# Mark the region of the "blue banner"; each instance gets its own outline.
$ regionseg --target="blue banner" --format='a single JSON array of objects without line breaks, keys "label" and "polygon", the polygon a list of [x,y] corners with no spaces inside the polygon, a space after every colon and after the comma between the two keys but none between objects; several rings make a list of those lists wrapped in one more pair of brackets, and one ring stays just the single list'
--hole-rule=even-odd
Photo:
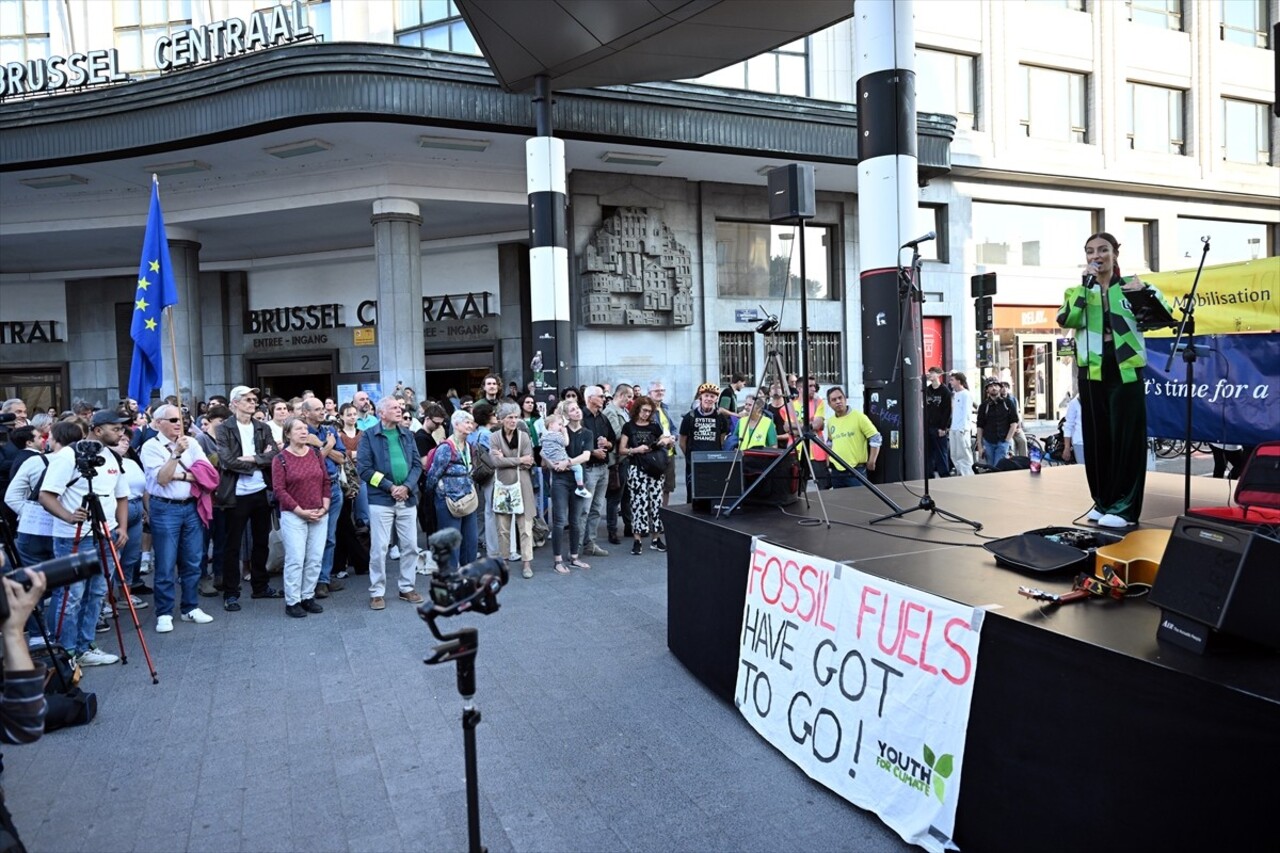
[{"label": "blue banner", "polygon": [[[1195,340],[1202,353],[1195,363],[1192,393],[1192,440],[1245,445],[1280,439],[1280,333],[1251,334],[1197,336]],[[1144,373],[1146,388],[1148,435],[1166,438],[1180,438],[1185,435],[1187,394],[1186,367],[1180,355],[1175,359],[1169,373],[1164,371],[1173,340],[1147,338],[1148,363]]]},{"label": "blue banner", "polygon": [[[178,302],[158,192],[158,184],[153,180],[152,194],[140,260],[131,330],[134,347],[127,396],[137,401],[141,408],[149,407],[153,391],[160,389],[164,376],[161,336],[162,310]],[[179,381],[175,375],[174,386]]]}]

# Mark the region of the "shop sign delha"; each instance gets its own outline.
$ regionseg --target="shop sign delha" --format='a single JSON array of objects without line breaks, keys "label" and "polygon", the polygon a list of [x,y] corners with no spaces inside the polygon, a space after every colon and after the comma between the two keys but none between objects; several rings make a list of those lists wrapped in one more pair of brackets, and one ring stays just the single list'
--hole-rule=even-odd
[{"label": "shop sign delha", "polygon": [[756,538],[753,543],[743,621],[735,703],[757,732],[813,778],[856,805],[871,810],[906,841],[932,851],[952,849],[967,727],[978,655],[982,612],[857,570],[849,566],[787,549]]}]

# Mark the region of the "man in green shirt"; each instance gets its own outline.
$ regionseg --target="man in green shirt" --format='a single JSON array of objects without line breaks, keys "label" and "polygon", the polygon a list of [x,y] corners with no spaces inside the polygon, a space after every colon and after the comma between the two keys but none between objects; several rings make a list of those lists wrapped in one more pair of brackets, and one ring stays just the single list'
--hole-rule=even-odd
[{"label": "man in green shirt", "polygon": [[841,461],[863,473],[874,471],[882,439],[877,429],[866,415],[849,407],[846,393],[838,386],[832,386],[827,393],[828,412],[825,421],[825,431],[827,442],[834,452],[829,465],[832,488],[858,487],[862,485],[861,481],[843,465]]}]

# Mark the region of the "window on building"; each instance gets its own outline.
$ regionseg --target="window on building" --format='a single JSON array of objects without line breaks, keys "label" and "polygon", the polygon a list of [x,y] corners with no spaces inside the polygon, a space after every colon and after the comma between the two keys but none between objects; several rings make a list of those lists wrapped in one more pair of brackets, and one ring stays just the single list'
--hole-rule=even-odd
[{"label": "window on building", "polygon": [[[720,296],[765,299],[799,296],[800,279],[799,226],[736,222],[718,222],[716,229],[717,251],[717,287]],[[837,299],[839,290],[833,284],[831,256],[834,245],[834,228],[818,225],[806,225],[804,236],[806,253],[804,277],[807,281],[808,297],[815,299]]]},{"label": "window on building", "polygon": [[480,50],[453,0],[399,0],[396,4],[395,29],[395,41],[399,44],[464,54],[480,55]]},{"label": "window on building", "polygon": [[1141,24],[1179,31],[1183,29],[1182,20],[1182,0],[1126,0],[1129,8],[1129,20]]},{"label": "window on building", "polygon": [[1269,33],[1267,5],[1266,0],[1220,0],[1221,6],[1220,36],[1222,40],[1246,46],[1265,48],[1269,47]]},{"label": "window on building", "polygon": [[918,110],[956,116],[959,128],[978,130],[976,114],[976,56],[921,48],[916,52],[916,97]]},{"label": "window on building", "polygon": [[747,375],[749,384],[754,384],[755,364],[755,332],[720,332],[718,346],[720,370],[720,384],[724,386],[730,383],[734,374]]},{"label": "window on building", "polygon": [[809,96],[808,50],[807,39],[801,39],[771,51],[689,81],[701,84],[726,88],[743,89],[774,94],[804,97]]},{"label": "window on building", "polygon": [[1088,142],[1087,74],[1023,65],[1019,77],[1021,86],[1020,101],[1020,123],[1027,137],[1082,143]]},{"label": "window on building", "polygon": [[809,373],[816,376],[823,387],[842,382],[841,366],[842,359],[840,334],[835,332],[812,332],[808,334],[809,346]]},{"label": "window on building", "polygon": [[915,226],[907,239],[914,239],[930,231],[935,232],[935,239],[918,245],[922,259],[945,262],[948,258],[946,236],[947,209],[945,205],[922,205],[917,208],[915,216]]},{"label": "window on building", "polygon": [[1091,210],[975,201],[972,206],[971,224],[972,236],[977,246],[976,259],[977,264],[998,265],[1060,267],[1076,267],[1080,265],[1085,239],[1095,231],[1096,213]]},{"label": "window on building", "polygon": [[1208,236],[1210,240],[1210,253],[1207,263],[1220,264],[1255,260],[1275,254],[1273,227],[1263,223],[1178,217],[1178,248],[1180,259],[1179,268],[1196,268],[1203,253],[1202,238]]},{"label": "window on building", "polygon": [[1130,82],[1128,86],[1129,92],[1128,127],[1127,134],[1130,148],[1139,151],[1185,154],[1185,92],[1181,90]]},{"label": "window on building", "polygon": [[1127,273],[1139,272],[1158,271],[1158,253],[1156,247],[1156,224],[1153,220],[1126,219],[1121,233],[1117,235],[1121,246],[1122,269]]},{"label": "window on building", "polygon": [[48,0],[0,0],[0,66],[14,61],[18,63],[49,57],[51,51],[50,38],[50,12]]},{"label": "window on building", "polygon": [[145,66],[144,57],[148,56],[157,38],[190,29],[192,24],[191,0],[114,0],[113,10],[114,24],[114,43],[119,55],[120,70],[124,72],[142,72]]},{"label": "window on building", "polygon": [[1233,162],[1263,165],[1271,165],[1272,159],[1270,148],[1270,119],[1268,115],[1268,105],[1242,100],[1223,98],[1223,143],[1221,147],[1222,159]]}]

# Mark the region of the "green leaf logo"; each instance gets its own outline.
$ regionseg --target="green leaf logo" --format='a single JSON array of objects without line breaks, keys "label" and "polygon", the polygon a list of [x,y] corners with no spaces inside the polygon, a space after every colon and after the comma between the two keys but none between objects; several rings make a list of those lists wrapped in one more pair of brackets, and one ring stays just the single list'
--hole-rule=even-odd
[{"label": "green leaf logo", "polygon": [[935,762],[935,753],[926,743],[923,748],[924,752],[924,759],[927,766],[933,769]]},{"label": "green leaf logo", "polygon": [[940,803],[944,802],[945,783],[943,777],[939,776],[935,776],[933,779],[933,789],[936,796]]},{"label": "green leaf logo", "polygon": [[953,766],[954,762],[952,754],[944,754],[938,758],[936,765],[933,768],[936,774],[944,779],[949,778],[953,771]]}]

